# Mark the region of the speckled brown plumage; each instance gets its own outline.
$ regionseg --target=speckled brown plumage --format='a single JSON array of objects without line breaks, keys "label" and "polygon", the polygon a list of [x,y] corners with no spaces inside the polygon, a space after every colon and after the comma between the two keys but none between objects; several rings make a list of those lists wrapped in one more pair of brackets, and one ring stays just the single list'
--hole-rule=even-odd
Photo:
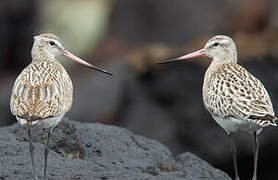
[{"label": "speckled brown plumage", "polygon": [[[26,67],[16,79],[11,95],[10,106],[12,114],[16,116],[22,125],[29,125],[37,124],[31,121],[38,120],[65,114],[70,109],[72,102],[73,88],[71,80],[67,72],[55,58],[55,56],[63,54],[64,49],[60,42],[58,37],[52,34],[43,34],[34,37],[35,41],[32,50],[32,63]],[[55,44],[51,46],[50,41]],[[51,127],[51,122],[49,120],[50,125]],[[55,123],[52,125],[56,125],[56,121]]]},{"label": "speckled brown plumage", "polygon": [[12,114],[18,116],[23,116],[27,114],[30,116],[38,118],[46,118],[50,116],[55,116],[61,113],[65,113],[70,109],[72,102],[72,97],[73,89],[71,80],[69,76],[65,70],[62,66],[57,60],[53,59],[37,61],[32,62],[29,66],[25,68],[15,81],[14,87],[12,93],[10,104]]},{"label": "speckled brown plumage", "polygon": [[205,107],[210,113],[214,120],[225,130],[229,137],[231,145],[231,149],[233,157],[233,163],[235,175],[235,180],[239,180],[239,176],[237,168],[236,147],[232,137],[232,133],[243,132],[254,133],[254,168],[252,180],[257,180],[257,165],[259,146],[258,134],[261,132],[262,128],[271,125],[276,126],[275,120],[278,120],[276,119],[271,100],[266,90],[261,82],[252,75],[244,68],[237,63],[237,50],[235,44],[232,39],[224,35],[217,35],[209,40],[203,49],[194,52],[177,58],[162,62],[162,64],[174,62],[202,56],[206,56],[213,59],[205,74],[203,86],[203,100]]},{"label": "speckled brown plumage", "polygon": [[251,121],[261,126],[267,126],[274,123],[275,117],[272,105],[271,100],[267,92],[262,83],[247,71],[241,66],[235,63],[231,62],[232,63],[222,63],[209,67],[206,74],[204,82],[203,91],[203,98],[204,104],[207,110],[213,115],[219,116],[223,118],[231,116],[239,119]]},{"label": "speckled brown plumage", "polygon": [[86,66],[103,73],[111,75],[111,73],[105,70],[91,64],[83,60],[64,49],[58,37],[52,34],[42,34],[34,37],[34,44],[31,52],[32,58],[31,64],[24,69],[16,79],[11,95],[10,104],[11,113],[16,116],[18,123],[26,128],[28,133],[29,148],[31,157],[33,175],[35,180],[38,180],[34,160],[34,148],[32,142],[31,130],[48,129],[46,144],[44,154],[44,167],[43,180],[46,180],[46,174],[48,154],[48,146],[51,132],[63,118],[66,112],[71,108],[73,95],[73,89],[72,82],[67,72],[55,58],[58,56],[64,56]]},{"label": "speckled brown plumage", "polygon": [[276,126],[275,120],[277,119],[274,112],[271,100],[267,92],[262,83],[245,69],[237,63],[237,49],[232,39],[226,36],[219,35],[210,39],[206,44],[204,50],[205,55],[213,59],[209,67],[206,72],[203,85],[203,101],[206,108],[221,127],[225,129],[227,133],[241,131],[251,132],[260,130],[263,127],[270,125]]},{"label": "speckled brown plumage", "polygon": [[237,63],[237,49],[232,39],[226,36],[219,35],[210,39],[206,44],[204,50],[204,55],[205,55],[213,59],[213,60],[206,72],[203,85],[203,99],[205,107],[211,114],[215,121],[226,131],[229,136],[233,158],[233,163],[235,175],[235,180],[239,180],[239,176],[237,168],[236,147],[231,134],[237,132],[248,132],[254,134],[254,168],[252,180],[257,180],[257,167],[259,148],[258,134],[261,132],[262,128],[271,125],[276,126],[275,120],[276,119],[271,100],[266,89],[260,81],[251,74],[244,68]]}]

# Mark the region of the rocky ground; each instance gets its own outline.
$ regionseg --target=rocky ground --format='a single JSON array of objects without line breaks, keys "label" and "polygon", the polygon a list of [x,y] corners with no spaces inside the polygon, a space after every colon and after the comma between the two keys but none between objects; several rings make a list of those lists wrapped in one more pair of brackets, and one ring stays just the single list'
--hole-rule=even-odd
[{"label": "rocky ground", "polygon": [[[109,180],[124,179],[133,180],[142,179],[146,180],[151,179],[163,179],[210,180],[226,180],[230,179],[225,173],[213,167],[193,154],[186,152],[175,157],[173,157],[170,151],[163,145],[157,141],[134,134],[123,128],[95,123],[84,123],[72,122],[66,119],[54,130],[50,145],[51,149],[49,156],[48,179],[70,179],[74,180],[85,179],[91,179]],[[0,128],[0,180],[7,180],[32,179],[31,166],[29,151],[25,130],[20,127],[16,124]],[[37,131],[32,133],[34,137],[35,155],[35,159],[36,168],[42,178],[43,154],[45,136],[42,131]]]}]

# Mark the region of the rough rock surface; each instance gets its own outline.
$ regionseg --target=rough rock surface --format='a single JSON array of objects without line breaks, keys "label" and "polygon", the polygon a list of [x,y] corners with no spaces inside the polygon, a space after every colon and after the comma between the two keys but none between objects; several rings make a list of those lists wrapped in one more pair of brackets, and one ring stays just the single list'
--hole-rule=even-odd
[{"label": "rough rock surface", "polygon": [[[124,128],[99,124],[71,122],[65,119],[53,132],[51,147],[49,155],[48,179],[59,179],[75,180],[80,179],[89,180],[113,180],[122,179],[133,180],[142,179],[146,180],[151,179],[162,179],[211,180],[231,180],[225,173],[213,167],[189,152],[184,153],[174,158],[171,153],[165,146],[158,142],[132,133]],[[32,179],[31,166],[28,144],[26,138],[22,138],[25,132],[16,124],[14,125],[0,128],[0,180],[9,180]],[[43,154],[44,146],[41,142],[45,140],[41,133],[33,132],[34,138],[36,168],[42,178]],[[73,155],[69,156],[71,150],[75,154],[84,154],[81,156]],[[54,144],[58,142],[63,145]],[[76,147],[70,149],[70,146]]]}]

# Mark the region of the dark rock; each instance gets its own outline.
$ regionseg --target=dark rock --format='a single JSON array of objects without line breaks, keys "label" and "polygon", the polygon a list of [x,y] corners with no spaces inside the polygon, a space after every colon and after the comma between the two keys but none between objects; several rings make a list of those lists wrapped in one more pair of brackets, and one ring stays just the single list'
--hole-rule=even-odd
[{"label": "dark rock", "polygon": [[[190,177],[193,179],[195,178],[198,173],[199,178],[211,177],[212,174],[219,174],[219,175],[214,177],[213,179],[217,180],[218,178],[219,180],[223,179],[223,172],[218,169],[213,168],[213,167],[206,162],[202,160],[196,156],[190,153],[187,152],[182,154],[177,157],[177,161],[181,164],[181,169],[186,169],[187,171],[187,178]],[[212,167],[208,169],[208,167]]]},{"label": "dark rock", "polygon": [[[64,120],[58,124],[58,126],[54,129],[53,130],[50,137],[49,148],[64,157],[72,158],[73,159],[78,158],[83,159],[85,154],[84,144],[82,143],[81,138],[80,136],[76,135],[76,129],[72,122],[71,122],[66,118],[64,118]],[[47,130],[41,130],[39,131],[31,131],[33,141],[38,142],[42,144],[46,144]],[[14,132],[17,139],[17,140],[22,141],[28,142],[27,135],[27,131],[18,125],[14,125],[17,126],[13,131]]]},{"label": "dark rock", "polygon": [[[59,134],[64,137],[59,141],[66,141],[62,144],[68,144],[70,137],[82,137],[77,142],[82,141],[82,148],[84,148],[84,159],[73,159],[62,156],[54,151],[50,151],[49,156],[48,179],[70,179],[74,180],[81,179],[113,180],[122,179],[173,179],[202,180],[230,179],[225,173],[212,167],[212,166],[190,153],[185,153],[174,159],[170,151],[164,146],[158,142],[141,136],[132,134],[131,132],[123,128],[99,124],[81,123],[65,121],[54,130],[53,144],[57,143],[55,140]],[[28,144],[22,137],[26,135],[19,130],[17,124],[12,126],[0,128],[0,157],[0,179],[10,180],[27,179],[32,179],[31,166]],[[40,133],[35,132],[36,138],[34,145],[35,147],[35,162],[37,171],[42,175],[44,145],[40,143],[44,140]],[[70,133],[65,133],[68,129]],[[61,130],[62,127],[67,130]]]}]

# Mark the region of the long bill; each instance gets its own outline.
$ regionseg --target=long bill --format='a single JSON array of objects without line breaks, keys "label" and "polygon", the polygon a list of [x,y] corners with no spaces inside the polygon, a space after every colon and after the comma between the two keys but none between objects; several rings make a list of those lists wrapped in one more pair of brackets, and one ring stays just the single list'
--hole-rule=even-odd
[{"label": "long bill", "polygon": [[156,63],[158,64],[162,64],[173,63],[184,60],[193,58],[198,57],[204,56],[205,55],[204,50],[205,49],[201,49],[201,50],[196,51],[192,53],[179,57],[171,59],[164,61]]},{"label": "long bill", "polygon": [[78,63],[79,63],[93,69],[98,71],[109,75],[113,75],[113,74],[104,69],[98,67],[87,62],[76,56],[72,54],[68,51],[65,50],[63,54],[63,56],[64,56],[77,62]]}]

